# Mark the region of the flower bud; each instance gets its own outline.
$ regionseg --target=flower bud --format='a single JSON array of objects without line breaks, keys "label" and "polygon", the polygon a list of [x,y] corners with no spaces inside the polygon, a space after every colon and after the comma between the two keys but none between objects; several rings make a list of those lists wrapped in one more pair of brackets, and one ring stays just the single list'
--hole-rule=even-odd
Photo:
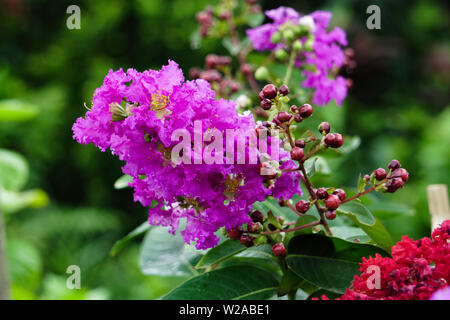
[{"label": "flower bud", "polygon": [[329,133],[330,131],[330,124],[327,122],[322,122],[318,127],[319,132],[323,134],[324,135]]},{"label": "flower bud", "polygon": [[318,188],[316,191],[316,195],[318,199],[325,199],[329,196],[328,192],[326,188]]},{"label": "flower bud", "polygon": [[335,219],[337,215],[335,210],[327,210],[325,213],[325,217],[329,220],[333,220]]},{"label": "flower bud", "polygon": [[301,200],[295,204],[295,208],[301,213],[306,213],[310,208],[310,203],[309,201]]},{"label": "flower bud", "polygon": [[274,256],[281,257],[285,256],[286,254],[286,249],[283,243],[277,243],[272,247],[272,251],[274,255]]},{"label": "flower bud", "polygon": [[255,72],[255,78],[260,81],[266,80],[269,76],[269,73],[267,68],[265,67],[259,67]]},{"label": "flower bud", "polygon": [[409,178],[409,174],[407,170],[403,168],[398,168],[393,171],[392,176],[394,178],[400,178],[404,181],[402,182],[407,182]]},{"label": "flower bud", "polygon": [[278,114],[278,120],[282,123],[287,122],[291,119],[292,115],[285,111],[280,111]]},{"label": "flower bud", "polygon": [[251,247],[253,244],[253,240],[254,238],[250,236],[246,233],[243,233],[239,239],[240,243],[245,246],[247,247]]},{"label": "flower bud", "polygon": [[292,160],[301,161],[303,159],[304,155],[304,151],[303,149],[298,147],[294,147],[290,152],[291,158]]},{"label": "flower bud", "polygon": [[253,222],[258,222],[262,223],[263,222],[265,218],[263,213],[257,210],[250,212],[250,218],[251,218]]},{"label": "flower bud", "polygon": [[326,135],[324,141],[327,146],[333,148],[338,148],[342,146],[343,142],[343,140],[342,135],[341,135],[338,133],[330,133]]},{"label": "flower bud", "polygon": [[274,99],[277,95],[277,89],[275,85],[272,84],[268,84],[264,86],[262,90],[264,97],[268,99]]},{"label": "flower bud", "polygon": [[325,201],[325,205],[327,209],[329,209],[334,210],[338,208],[341,203],[341,201],[339,197],[337,195],[333,194],[329,196],[328,197]]},{"label": "flower bud", "polygon": [[246,75],[250,75],[252,72],[252,67],[247,63],[245,63],[241,65],[240,70],[242,73],[242,74]]},{"label": "flower bud", "polygon": [[242,228],[240,227],[235,227],[237,228],[233,228],[227,231],[228,237],[231,239],[236,240],[240,238],[243,232]]},{"label": "flower bud", "polygon": [[299,40],[295,40],[297,41],[294,41],[293,45],[293,49],[297,51],[298,51],[302,50],[303,46],[302,42]]},{"label": "flower bud", "polygon": [[275,44],[279,43],[280,41],[281,43],[282,37],[280,32],[276,32],[272,34],[270,41]]},{"label": "flower bud", "polygon": [[386,183],[385,188],[386,186],[386,192],[390,193],[394,193],[395,192],[399,189],[403,187],[404,183],[402,179],[400,178],[395,178]]},{"label": "flower bud", "polygon": [[340,201],[344,201],[346,197],[346,192],[342,189],[336,189],[333,193],[333,194],[338,196],[340,200]]},{"label": "flower bud", "polygon": [[256,234],[262,231],[262,227],[261,223],[257,222],[252,222],[247,225],[247,231],[250,233]]},{"label": "flower bud", "polygon": [[265,110],[270,110],[272,106],[272,101],[270,99],[264,98],[260,103],[261,107]]},{"label": "flower bud", "polygon": [[301,139],[300,139],[296,141],[295,142],[295,146],[300,148],[304,148],[305,146],[305,141]]},{"label": "flower bud", "polygon": [[390,170],[394,170],[400,168],[401,166],[400,162],[399,161],[394,159],[395,160],[393,160],[389,163],[388,167]]},{"label": "flower bud", "polygon": [[299,109],[299,113],[302,118],[307,118],[311,116],[313,112],[313,109],[311,105],[309,104],[303,104]]},{"label": "flower bud", "polygon": [[287,52],[286,51],[282,49],[278,49],[275,53],[275,57],[280,60],[283,60],[287,58],[288,56]]},{"label": "flower bud", "polygon": [[386,172],[383,168],[379,168],[377,169],[373,172],[373,176],[374,176],[376,180],[380,181],[386,178]]},{"label": "flower bud", "polygon": [[284,85],[283,85],[279,88],[279,91],[280,95],[281,95],[285,96],[289,94],[289,90],[288,86]]}]

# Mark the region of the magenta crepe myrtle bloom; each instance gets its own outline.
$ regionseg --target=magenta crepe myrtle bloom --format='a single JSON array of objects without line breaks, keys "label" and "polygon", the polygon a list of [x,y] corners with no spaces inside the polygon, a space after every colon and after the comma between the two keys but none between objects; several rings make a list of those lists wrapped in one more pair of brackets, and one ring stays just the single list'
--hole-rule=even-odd
[{"label": "magenta crepe myrtle bloom", "polygon": [[[265,186],[257,163],[241,164],[234,162],[230,164],[199,164],[173,163],[171,156],[171,150],[178,141],[172,141],[173,133],[181,128],[193,136],[200,129],[202,136],[207,131],[213,129],[223,132],[229,129],[254,131],[256,126],[252,115],[241,115],[236,112],[236,102],[222,99],[216,100],[215,95],[208,82],[203,80],[185,81],[182,72],[175,62],[170,62],[159,71],[149,70],[141,73],[133,69],[108,72],[102,86],[95,91],[92,107],[86,114],[85,118],[79,118],[73,126],[74,138],[81,144],[92,143],[104,152],[108,149],[123,162],[122,172],[134,178],[130,184],[134,191],[134,200],[149,208],[149,224],[168,227],[171,234],[177,230],[180,219],[186,219],[186,227],[181,233],[187,243],[195,240],[197,249],[205,249],[216,245],[219,239],[214,233],[221,227],[228,229],[250,222],[248,214],[255,202],[263,200],[274,191]],[[300,193],[298,185],[299,178],[293,178],[282,183],[288,189]],[[194,123],[200,123],[200,127],[196,128]],[[247,152],[251,147],[248,143],[246,147]],[[203,153],[204,144],[199,152]],[[290,183],[298,183],[291,187]]]},{"label": "magenta crepe myrtle bloom", "polygon": [[[302,68],[308,64],[309,68],[303,70],[302,73],[305,78],[301,85],[306,88],[310,88],[314,89],[314,93],[312,103],[319,105],[327,105],[331,100],[335,100],[337,105],[341,105],[347,94],[347,85],[345,79],[341,76],[332,76],[333,71],[343,66],[345,57],[341,46],[347,46],[346,34],[341,28],[335,27],[328,33],[328,29],[331,18],[331,13],[324,11],[316,11],[308,15],[301,15],[291,8],[283,7],[277,9],[266,11],[266,16],[272,19],[272,23],[265,24],[259,27],[247,30],[247,34],[249,37],[254,49],[258,51],[273,50],[286,47],[283,43],[272,43],[272,36],[283,24],[288,23],[296,25],[301,24],[306,26],[314,39],[312,51],[300,51],[296,61],[296,67]],[[301,41],[306,43],[306,36]]]}]

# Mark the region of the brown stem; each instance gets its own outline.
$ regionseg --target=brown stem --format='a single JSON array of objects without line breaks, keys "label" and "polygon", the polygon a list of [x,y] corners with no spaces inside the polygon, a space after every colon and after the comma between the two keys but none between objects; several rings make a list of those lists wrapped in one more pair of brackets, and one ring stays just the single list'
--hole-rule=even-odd
[{"label": "brown stem", "polygon": [[290,209],[300,217],[304,216],[303,215],[303,214],[298,211],[290,202],[289,200],[287,203],[287,204]]},{"label": "brown stem", "polygon": [[321,220],[317,220],[317,221],[311,223],[296,227],[288,229],[281,229],[279,230],[262,232],[262,234],[266,235],[279,233],[282,232],[292,232],[308,228],[321,224]]},{"label": "brown stem", "polygon": [[390,178],[388,177],[379,182],[379,183],[369,188],[358,193],[351,197],[347,198],[341,202],[341,204],[349,202],[358,198],[373,191],[379,186],[385,182]]},{"label": "brown stem", "polygon": [[318,151],[321,147],[322,146],[321,143],[319,144],[304,157],[303,161],[306,161],[307,160]]},{"label": "brown stem", "polygon": [[320,220],[324,227],[326,231],[329,235],[333,235],[324,216],[324,209],[322,208],[317,200],[316,193],[315,195],[314,189],[307,175],[306,171],[302,162],[300,164],[300,168],[303,174],[305,184],[310,195],[313,200],[314,204],[315,205],[321,219]]}]

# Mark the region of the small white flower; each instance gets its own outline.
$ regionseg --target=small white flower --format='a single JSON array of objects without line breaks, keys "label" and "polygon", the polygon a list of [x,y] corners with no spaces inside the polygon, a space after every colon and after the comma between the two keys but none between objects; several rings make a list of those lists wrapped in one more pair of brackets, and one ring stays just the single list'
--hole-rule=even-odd
[{"label": "small white flower", "polygon": [[316,28],[314,21],[312,17],[308,15],[306,15],[302,17],[298,20],[299,24],[307,27],[310,31],[310,32],[314,32]]},{"label": "small white flower", "polygon": [[242,94],[238,97],[237,97],[236,101],[238,108],[244,108],[250,105],[251,104],[251,100],[244,94]]}]

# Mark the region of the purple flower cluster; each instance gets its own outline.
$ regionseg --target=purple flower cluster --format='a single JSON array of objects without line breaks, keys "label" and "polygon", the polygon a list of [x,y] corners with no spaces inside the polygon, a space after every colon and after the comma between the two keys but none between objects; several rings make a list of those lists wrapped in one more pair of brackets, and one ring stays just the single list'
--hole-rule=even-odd
[{"label": "purple flower cluster", "polygon": [[[178,129],[184,129],[194,136],[194,122],[201,121],[202,133],[213,128],[223,132],[228,129],[253,130],[256,126],[252,115],[239,115],[236,111],[235,102],[222,99],[216,101],[215,93],[205,80],[185,81],[182,72],[175,62],[170,62],[159,71],[149,70],[141,73],[133,69],[108,72],[102,86],[95,91],[92,107],[86,114],[85,118],[79,118],[73,126],[74,138],[81,144],[92,143],[103,151],[109,149],[125,163],[122,169],[123,173],[131,176],[133,180],[130,184],[134,189],[134,199],[149,208],[149,224],[170,227],[169,232],[174,233],[178,228],[180,219],[186,219],[186,227],[181,233],[187,244],[195,240],[197,249],[205,249],[216,245],[219,239],[214,233],[223,226],[228,230],[250,221],[248,214],[253,204],[264,199],[275,192],[285,198],[301,192],[299,188],[299,178],[285,172],[281,177],[281,187],[286,188],[285,192],[264,185],[264,177],[260,176],[258,164],[174,164],[171,160],[171,150],[176,143],[172,141],[172,133]],[[152,206],[152,201],[156,201],[158,205]]]},{"label": "purple flower cluster", "polygon": [[[285,7],[279,7],[277,9],[266,11],[266,15],[274,21],[271,23],[265,24],[259,27],[247,30],[247,33],[255,50],[259,51],[279,49],[285,47],[285,44],[281,43],[276,44],[271,42],[273,34],[278,31],[283,24],[288,23],[295,25],[301,24],[308,28],[309,32],[314,40],[312,51],[300,51],[296,61],[296,67],[301,68],[307,66],[309,68],[303,68],[302,73],[305,77],[302,87],[315,89],[312,102],[318,105],[327,105],[333,98],[339,106],[347,95],[347,87],[346,80],[341,76],[333,74],[344,64],[345,56],[341,46],[347,46],[346,34],[341,28],[336,27],[329,32],[327,31],[331,18],[331,13],[324,11],[316,11],[308,15],[302,16],[293,9]],[[306,36],[302,40],[303,44],[307,41]]]}]

